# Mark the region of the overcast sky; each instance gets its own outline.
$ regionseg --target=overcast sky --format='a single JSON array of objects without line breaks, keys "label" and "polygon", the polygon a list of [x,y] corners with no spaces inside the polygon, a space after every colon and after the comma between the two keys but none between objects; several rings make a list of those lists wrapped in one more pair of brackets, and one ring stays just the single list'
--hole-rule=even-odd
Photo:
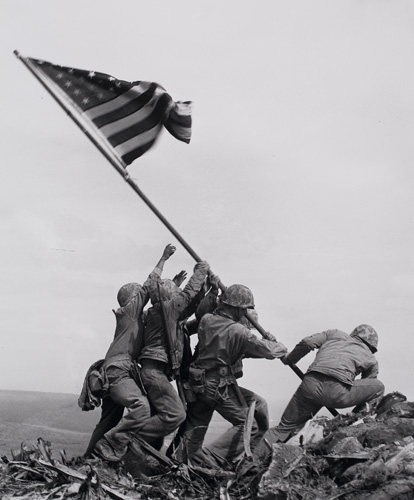
[{"label": "overcast sky", "polygon": [[[414,42],[414,3],[410,0],[264,0],[258,1],[224,0],[93,1],[1,0],[0,54],[2,71],[1,116],[2,160],[0,190],[1,255],[0,304],[0,388],[79,393],[88,365],[104,356],[114,334],[116,294],[121,285],[130,281],[143,282],[169,242],[179,247],[164,269],[167,277],[184,268],[190,273],[195,262],[25,68],[12,52],[66,66],[108,73],[120,79],[156,81],[165,87],[175,100],[193,100],[193,137],[189,146],[163,133],[157,145],[128,168],[142,190],[226,285],[242,282],[253,290],[261,324],[290,349],[304,336],[335,327],[349,333],[360,323],[370,323],[379,333],[380,378],[389,392],[398,390],[414,401],[412,384],[414,345],[414,138],[414,71],[412,61]],[[275,420],[300,381],[294,373],[278,361],[245,361],[244,385],[268,398]],[[315,356],[311,353],[298,364],[304,371]]]}]

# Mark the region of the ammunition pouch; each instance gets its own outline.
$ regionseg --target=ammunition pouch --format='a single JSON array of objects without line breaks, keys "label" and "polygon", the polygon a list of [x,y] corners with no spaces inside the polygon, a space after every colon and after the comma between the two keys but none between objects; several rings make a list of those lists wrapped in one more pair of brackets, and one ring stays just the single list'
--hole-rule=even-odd
[{"label": "ammunition pouch", "polygon": [[185,399],[187,403],[192,403],[198,400],[196,394],[191,385],[188,381],[182,383],[182,386]]},{"label": "ammunition pouch", "polygon": [[233,375],[231,366],[220,366],[217,371],[220,378],[225,378],[229,376]]},{"label": "ammunition pouch", "polygon": [[192,389],[195,394],[200,394],[204,393],[205,389],[204,384],[205,386],[205,371],[206,370],[193,367],[190,366],[189,371],[189,381]]},{"label": "ammunition pouch", "polygon": [[242,359],[239,359],[236,363],[230,366],[231,372],[235,377],[237,379],[242,377],[243,375],[243,368]]}]

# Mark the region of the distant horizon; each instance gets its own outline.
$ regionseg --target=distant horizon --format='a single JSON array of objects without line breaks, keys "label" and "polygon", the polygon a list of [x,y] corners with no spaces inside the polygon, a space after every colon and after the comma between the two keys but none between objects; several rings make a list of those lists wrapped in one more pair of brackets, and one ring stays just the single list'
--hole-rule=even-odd
[{"label": "distant horizon", "polygon": [[[21,389],[0,389],[0,393],[25,393],[34,394],[39,393],[43,395],[47,395],[68,396],[74,398],[74,403],[77,403],[77,399],[79,395],[72,393],[61,392],[45,391],[33,391]],[[269,406],[269,421],[277,425],[280,419],[280,417],[286,405],[277,405],[274,401],[274,403],[267,401]],[[86,413],[95,415],[100,414],[101,408],[97,406],[95,409],[88,412],[83,412],[79,407],[79,411],[84,414]],[[326,416],[333,417],[330,413],[326,408],[322,408],[318,413],[317,416]],[[347,413],[353,409],[351,408],[347,409],[340,409],[339,412],[342,413]],[[215,410],[213,418],[223,419]],[[275,419],[275,412],[276,408],[280,415]],[[98,423],[99,417],[98,415],[96,418],[96,423]],[[231,426],[230,422],[228,425]]]},{"label": "distant horizon", "polygon": [[[81,456],[85,451],[91,435],[101,416],[100,406],[89,412],[82,411],[77,405],[76,396],[72,394],[52,393],[40,391],[8,390],[0,389],[0,454],[8,454],[11,449],[19,448],[21,443],[28,440],[36,442],[39,437],[51,442],[52,448],[56,451],[63,448],[70,454],[74,456]],[[210,442],[232,425],[215,412],[206,437],[206,443]],[[276,425],[276,421],[271,419],[271,426]],[[166,438],[167,444],[171,436]],[[73,403],[68,405],[68,400]]]}]

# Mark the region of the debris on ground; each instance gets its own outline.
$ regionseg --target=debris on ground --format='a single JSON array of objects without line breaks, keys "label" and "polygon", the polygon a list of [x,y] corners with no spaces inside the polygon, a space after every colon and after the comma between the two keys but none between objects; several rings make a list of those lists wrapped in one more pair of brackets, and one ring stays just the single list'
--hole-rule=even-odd
[{"label": "debris on ground", "polygon": [[164,462],[156,461],[154,457],[129,452],[122,463],[110,463],[97,458],[86,459],[78,457],[67,461],[63,452],[58,460],[53,456],[51,444],[39,438],[37,443],[27,442],[22,443],[20,450],[13,450],[11,459],[5,456],[1,457],[0,466],[0,499],[5,500],[17,499],[22,500],[48,500],[65,498],[88,500],[112,498],[121,500],[132,499],[180,500],[193,499],[208,500],[216,498],[226,498],[228,484],[236,474],[224,471],[220,472],[200,467],[191,467],[184,464],[173,464],[168,468]]},{"label": "debris on ground", "polygon": [[354,414],[340,415],[324,423],[323,439],[299,445],[278,443],[273,445],[272,461],[266,472],[260,478],[256,488],[256,497],[261,500],[339,500],[405,500],[414,499],[414,403],[405,401],[405,397],[398,393],[393,393],[394,401],[385,408],[378,407],[377,413]]},{"label": "debris on ground", "polygon": [[191,465],[179,464],[165,457],[131,449],[121,463],[110,463],[97,459],[73,458],[68,460],[63,451],[57,459],[50,444],[39,438],[36,444],[29,442],[22,443],[19,450],[12,450],[11,457],[0,457],[0,497],[4,500],[102,499],[211,500],[389,500],[414,500],[414,404],[398,393],[387,395],[374,413],[368,412],[341,414],[332,419],[324,417],[315,418],[287,443],[273,444],[271,464],[256,464],[249,455],[233,470],[220,470]]}]

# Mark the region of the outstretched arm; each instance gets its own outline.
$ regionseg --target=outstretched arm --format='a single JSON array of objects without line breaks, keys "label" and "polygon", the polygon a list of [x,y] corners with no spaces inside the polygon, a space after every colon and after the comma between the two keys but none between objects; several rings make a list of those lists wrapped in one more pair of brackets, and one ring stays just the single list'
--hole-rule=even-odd
[{"label": "outstretched arm", "polygon": [[315,349],[319,349],[321,345],[336,331],[330,330],[323,332],[319,333],[303,338],[295,347],[292,351],[282,358],[282,362],[285,364],[295,364],[306,355],[311,351]]},{"label": "outstretched arm", "polygon": [[165,262],[175,253],[176,249],[176,247],[170,244],[168,244],[165,248],[161,257],[154,269],[153,272],[159,276],[161,276],[164,266]]}]

